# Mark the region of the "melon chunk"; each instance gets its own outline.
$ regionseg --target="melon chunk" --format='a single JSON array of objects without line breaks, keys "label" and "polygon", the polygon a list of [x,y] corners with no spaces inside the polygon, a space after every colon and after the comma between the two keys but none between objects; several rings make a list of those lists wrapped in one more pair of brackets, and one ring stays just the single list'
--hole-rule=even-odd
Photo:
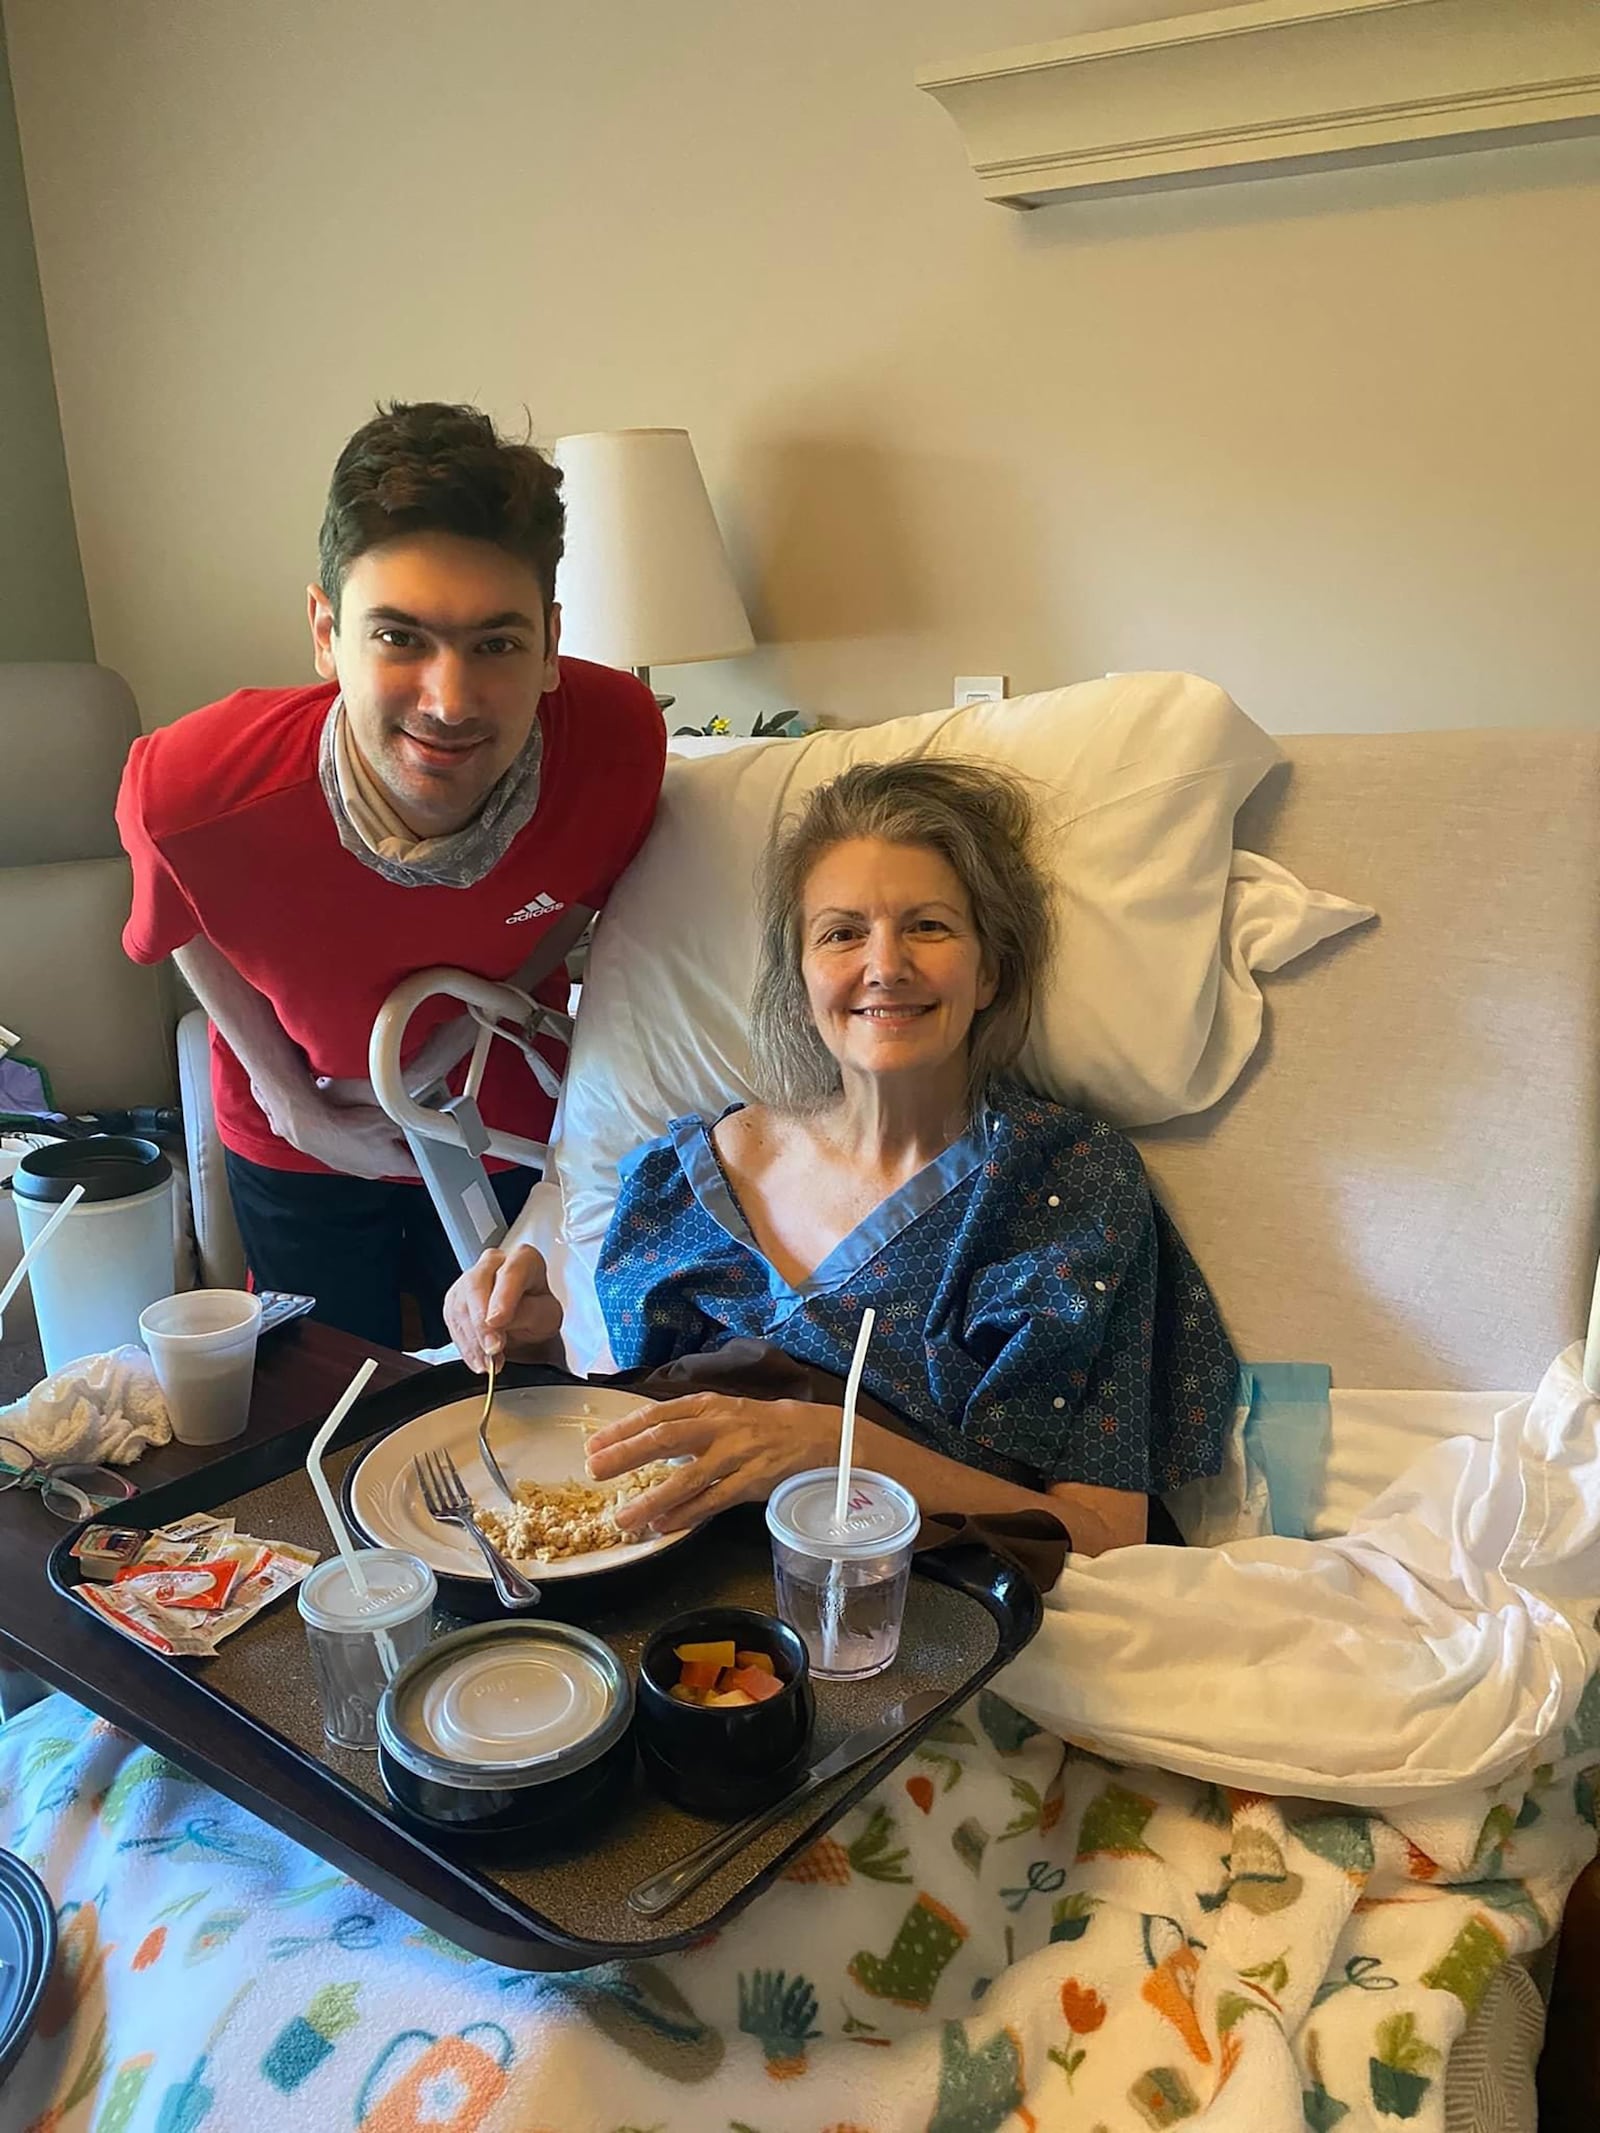
[{"label": "melon chunk", "polygon": [[743,1690],[754,1702],[758,1703],[782,1694],[783,1685],[772,1672],[766,1672],[752,1667],[735,1669],[726,1677],[727,1688]]},{"label": "melon chunk", "polygon": [[678,1659],[688,1665],[698,1664],[711,1666],[716,1669],[731,1668],[736,1664],[734,1639],[681,1644],[674,1648]]}]

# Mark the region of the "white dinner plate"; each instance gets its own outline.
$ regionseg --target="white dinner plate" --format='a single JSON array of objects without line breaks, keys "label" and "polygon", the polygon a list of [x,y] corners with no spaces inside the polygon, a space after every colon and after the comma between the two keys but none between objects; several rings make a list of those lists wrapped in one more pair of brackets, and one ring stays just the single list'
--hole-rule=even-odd
[{"label": "white dinner plate", "polygon": [[[350,1473],[347,1502],[355,1523],[371,1543],[404,1549],[421,1557],[441,1575],[489,1583],[486,1566],[472,1538],[460,1528],[435,1522],[425,1508],[413,1463],[422,1451],[448,1450],[474,1503],[487,1509],[503,1509],[503,1495],[483,1465],[476,1434],[483,1404],[481,1392],[418,1416],[372,1444]],[[634,1394],[583,1386],[537,1386],[496,1391],[489,1440],[508,1482],[585,1480],[586,1427],[632,1415],[649,1402]],[[678,1531],[546,1563],[530,1562],[521,1566],[540,1585],[630,1565],[669,1548],[687,1536]]]}]

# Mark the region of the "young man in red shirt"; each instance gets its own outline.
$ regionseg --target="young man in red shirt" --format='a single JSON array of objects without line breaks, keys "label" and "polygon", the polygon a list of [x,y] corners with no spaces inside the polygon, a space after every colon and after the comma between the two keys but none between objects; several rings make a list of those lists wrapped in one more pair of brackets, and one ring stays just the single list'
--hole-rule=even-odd
[{"label": "young man in red shirt", "polygon": [[[389,407],[350,438],[334,470],[308,608],[319,686],[238,692],[134,742],[116,812],[135,878],[124,948],[139,963],[171,955],[213,1022],[212,1087],[235,1212],[256,1283],[315,1295],[318,1317],[370,1340],[399,1345],[401,1290],[418,1298],[426,1340],[444,1339],[440,1305],[457,1265],[400,1132],[377,1106],[365,1078],[371,1024],[395,983],[426,966],[453,965],[565,1005],[565,957],[643,840],[661,787],[666,733],[652,695],[630,675],[558,656],[560,612],[553,595],[565,524],[559,471],[530,446],[502,439],[477,409],[425,403]],[[479,1098],[487,1124],[536,1140],[547,1139],[554,1105],[514,1046],[493,1045]],[[443,998],[413,1017],[404,1066],[415,1091],[447,1070],[458,1087],[474,1026]],[[501,1166],[493,1184],[508,1216],[520,1208],[533,1174]]]}]

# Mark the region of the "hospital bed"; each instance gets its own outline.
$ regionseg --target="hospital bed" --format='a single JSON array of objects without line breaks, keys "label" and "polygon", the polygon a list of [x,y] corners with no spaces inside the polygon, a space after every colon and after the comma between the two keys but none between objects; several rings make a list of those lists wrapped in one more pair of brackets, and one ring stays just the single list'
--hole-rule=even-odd
[{"label": "hospital bed", "polygon": [[[1269,981],[1265,1035],[1222,1102],[1136,1135],[1152,1176],[1210,1279],[1242,1355],[1329,1364],[1336,1392],[1525,1394],[1586,1326],[1600,1234],[1600,915],[1600,734],[1477,730],[1284,738],[1284,765],[1268,773],[1239,813],[1234,841],[1378,909],[1379,921],[1319,947]],[[1455,2043],[1437,2095],[1451,2133],[1490,2133],[1531,2121],[1530,2065],[1539,2037],[1532,1992],[1496,1981]],[[1386,1414],[1336,1400],[1333,1433],[1314,1517],[1330,1532],[1403,1466],[1436,1422],[1424,1403],[1388,1438]],[[540,1233],[561,1282],[578,1280],[564,1248],[557,1191],[539,1187]],[[749,2096],[751,2121],[777,2124],[773,2089]],[[1549,1956],[1519,1967],[1547,1989]],[[1497,1403],[1485,1397],[1472,1409],[1486,1428]]]}]

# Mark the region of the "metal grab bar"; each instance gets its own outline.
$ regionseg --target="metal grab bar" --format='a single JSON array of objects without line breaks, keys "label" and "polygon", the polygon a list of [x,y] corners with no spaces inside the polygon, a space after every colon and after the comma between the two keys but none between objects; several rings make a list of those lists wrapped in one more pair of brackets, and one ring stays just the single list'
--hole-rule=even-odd
[{"label": "metal grab bar", "polygon": [[[403,1132],[462,1268],[470,1267],[484,1250],[499,1243],[508,1229],[482,1161],[485,1154],[542,1171],[548,1158],[547,1146],[484,1124],[476,1100],[489,1047],[496,1035],[515,1043],[546,1072],[538,1076],[551,1094],[554,1074],[531,1048],[534,1036],[546,1033],[569,1039],[573,1021],[517,988],[450,967],[436,967],[413,974],[395,987],[375,1019],[369,1044],[369,1077],[379,1105]],[[480,1023],[462,1095],[451,1098],[438,1083],[439,1102],[423,1103],[408,1088],[400,1056],[406,1028],[422,1002],[441,995],[461,1001]]]}]

